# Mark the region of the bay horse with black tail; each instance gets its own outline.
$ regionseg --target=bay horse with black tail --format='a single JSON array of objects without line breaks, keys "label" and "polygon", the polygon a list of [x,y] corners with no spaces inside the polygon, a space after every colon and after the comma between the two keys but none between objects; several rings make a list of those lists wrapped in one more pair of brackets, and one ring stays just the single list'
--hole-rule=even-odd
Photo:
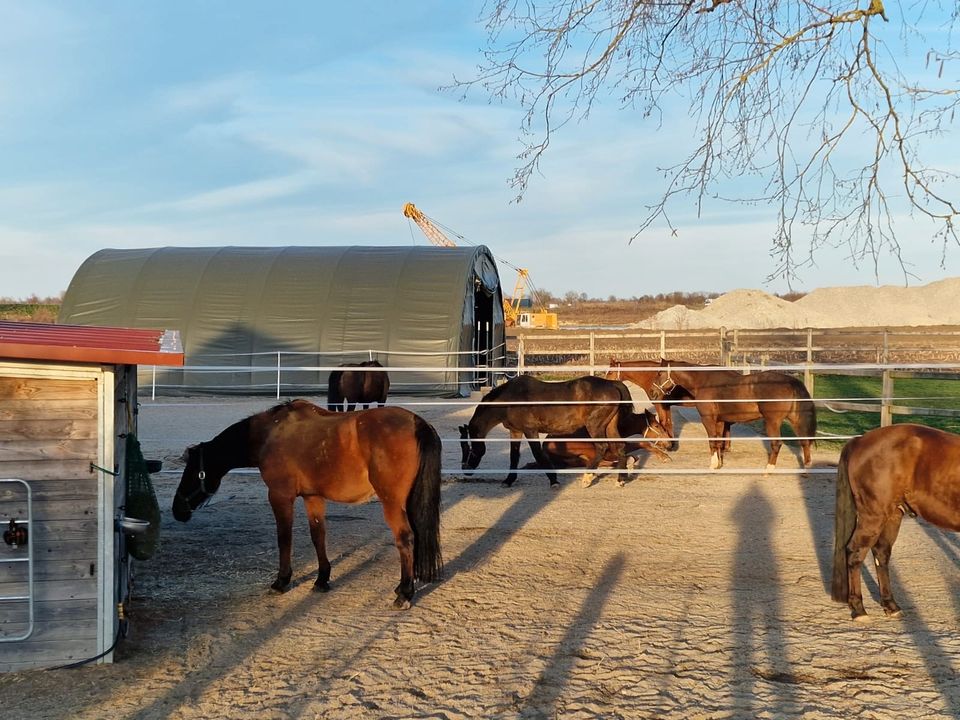
[{"label": "bay horse with black tail", "polygon": [[[610,357],[609,362],[610,369],[605,376],[609,379],[620,380],[628,384],[632,383],[641,388],[650,399],[655,394],[655,383],[661,367],[667,362],[663,359],[654,361],[642,360],[625,361]],[[666,429],[667,435],[670,439],[667,450],[676,450],[678,446],[672,416],[672,407],[676,405],[695,407],[694,403],[686,402],[693,398],[686,389],[677,385],[655,402],[654,407],[659,424]]]},{"label": "bay horse with black tail", "polygon": [[[327,406],[330,411],[351,411],[356,407],[362,406],[366,410],[374,401],[380,406],[385,405],[390,385],[389,377],[386,371],[342,370],[333,370],[328,377]],[[339,365],[344,368],[384,367],[376,360],[369,360],[360,363]]]},{"label": "bay horse with black tail", "polygon": [[899,617],[902,613],[892,594],[889,573],[889,560],[904,514],[921,517],[942,529],[960,531],[960,436],[926,426],[913,424],[899,424],[872,430],[844,445],[838,464],[832,580],[831,592],[833,600],[848,603],[854,620],[867,620],[861,592],[861,567],[868,550],[874,554],[881,607],[887,616]]},{"label": "bay horse with black tail", "polygon": [[[625,439],[624,451],[627,456],[627,468],[630,469],[638,453],[648,452],[663,460],[671,459],[664,450],[670,445],[670,435],[651,411],[642,413],[631,413],[621,418],[618,430],[619,436]],[[549,436],[543,439],[542,447],[554,468],[569,468],[586,467],[593,458],[596,443],[588,440],[589,436],[584,428],[564,438]],[[615,453],[609,447],[601,461],[600,466],[612,466],[617,460]],[[641,440],[632,441],[627,439],[640,436]],[[540,467],[535,462],[526,467]]]},{"label": "bay horse with black tail", "polygon": [[802,467],[809,467],[811,460],[811,449],[817,428],[815,407],[803,383],[790,375],[774,371],[763,371],[744,375],[732,370],[698,370],[695,365],[667,360],[658,373],[654,382],[654,399],[658,400],[669,395],[679,386],[685,389],[695,401],[702,423],[707,434],[712,455],[710,466],[713,470],[722,467],[724,451],[728,442],[730,425],[762,419],[770,445],[768,456],[767,471],[774,469],[782,443],[781,425],[784,421],[788,422],[797,436],[803,453]]},{"label": "bay horse with black tail", "polygon": [[551,461],[541,448],[540,433],[567,436],[583,428],[590,438],[599,438],[587,469],[595,471],[610,446],[615,454],[618,470],[627,467],[623,443],[609,440],[619,438],[618,424],[621,417],[632,412],[629,391],[623,383],[594,376],[585,376],[567,381],[547,382],[526,375],[513,378],[491,390],[477,406],[468,424],[460,426],[462,457],[462,470],[474,470],[486,452],[486,444],[483,440],[494,427],[502,424],[510,434],[510,471],[503,484],[508,487],[516,481],[521,439],[525,437],[537,462],[544,467],[551,486],[555,487],[558,483]]},{"label": "bay horse with black tail", "polygon": [[186,448],[186,465],[171,508],[175,519],[184,522],[217,491],[225,474],[234,468],[257,467],[268,490],[268,497],[275,517],[279,554],[279,570],[271,589],[284,593],[292,579],[291,552],[295,498],[303,498],[318,562],[318,574],[313,589],[324,592],[328,591],[331,568],[325,546],[325,502],[361,503],[377,495],[400,556],[401,577],[394,606],[399,609],[409,608],[417,581],[432,582],[443,574],[439,535],[441,442],[435,428],[414,413],[398,407],[379,408],[343,414],[333,413],[304,400],[292,400],[233,424],[210,441]]}]

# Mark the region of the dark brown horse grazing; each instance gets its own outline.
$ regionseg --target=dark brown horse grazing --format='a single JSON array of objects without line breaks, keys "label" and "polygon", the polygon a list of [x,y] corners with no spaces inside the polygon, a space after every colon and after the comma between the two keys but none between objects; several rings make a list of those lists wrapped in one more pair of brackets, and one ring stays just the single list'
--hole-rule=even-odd
[{"label": "dark brown horse grazing", "polygon": [[[610,357],[609,363],[610,369],[605,376],[607,378],[635,384],[644,390],[648,397],[652,398],[655,392],[655,383],[660,370],[667,362],[662,359],[654,361],[641,360],[625,361]],[[666,430],[670,439],[667,450],[676,450],[678,446],[673,423],[672,407],[676,405],[695,407],[694,403],[685,402],[693,398],[683,386],[677,385],[666,394],[661,396],[654,406],[658,421]]]},{"label": "dark brown horse grazing", "polygon": [[[351,411],[357,406],[362,405],[365,410],[375,401],[380,406],[385,406],[390,384],[387,371],[339,370],[334,370],[328,375],[327,408],[332,411],[344,410]],[[346,368],[383,367],[376,359],[354,364],[344,364],[340,366]]]},{"label": "dark brown horse grazing", "polygon": [[[629,391],[623,383],[592,376],[586,376],[562,382],[545,382],[529,376],[518,376],[493,389],[478,404],[469,423],[460,427],[463,470],[472,470],[477,467],[486,451],[486,443],[482,441],[494,427],[502,424],[510,433],[510,471],[503,484],[511,487],[517,476],[521,438],[526,438],[537,462],[544,467],[551,486],[559,484],[550,459],[541,449],[540,432],[566,437],[583,428],[591,438],[619,438],[618,423],[621,416],[632,412]],[[623,442],[594,442],[593,458],[588,464],[588,470],[595,470],[611,445],[616,457],[618,470],[627,467]]]},{"label": "dark brown horse grazing", "polygon": [[892,547],[898,535],[903,515],[920,516],[941,528],[956,531],[960,530],[960,436],[922,425],[900,424],[872,430],[846,444],[838,462],[832,583],[832,598],[839,602],[848,602],[854,620],[866,620],[861,591],[861,564],[870,549],[875,558],[881,605],[886,615],[896,617],[902,614],[892,595],[888,568]]},{"label": "dark brown horse grazing", "polygon": [[[659,423],[655,414],[648,412],[632,413],[621,418],[618,430],[619,436],[625,438],[640,435],[643,440],[626,442],[624,450],[627,455],[627,467],[630,468],[635,455],[642,451],[653,453],[663,460],[670,459],[665,450],[670,443],[668,431]],[[547,437],[542,443],[542,449],[548,456],[554,468],[568,468],[587,467],[594,455],[596,442],[583,440],[590,438],[585,427],[565,438]],[[617,457],[608,446],[607,451],[599,466],[611,466],[616,463]],[[536,462],[525,467],[540,467]]]},{"label": "dark brown horse grazing", "polygon": [[803,453],[803,468],[808,467],[811,461],[811,448],[816,431],[816,411],[808,392],[802,382],[788,375],[773,371],[765,371],[744,375],[734,371],[722,370],[697,370],[694,365],[669,361],[659,371],[654,382],[654,399],[662,399],[681,385],[694,399],[703,425],[707,433],[712,454],[710,467],[714,469],[721,467],[730,424],[763,419],[766,434],[770,439],[767,470],[774,469],[782,445],[781,428],[783,421],[787,421],[798,437]]},{"label": "dark brown horse grazing", "polygon": [[360,503],[377,494],[400,555],[401,577],[394,606],[401,609],[409,608],[417,580],[428,582],[438,579],[442,572],[439,532],[441,442],[434,428],[419,416],[399,407],[380,408],[345,414],[331,413],[304,400],[294,400],[232,424],[210,441],[186,448],[186,465],[171,508],[178,521],[188,521],[193,511],[216,492],[224,475],[233,468],[259,467],[276,520],[280,570],[271,588],[282,593],[288,588],[292,576],[291,549],[294,502],[302,496],[319,565],[315,590],[328,591],[331,566],[325,550],[325,501]]}]

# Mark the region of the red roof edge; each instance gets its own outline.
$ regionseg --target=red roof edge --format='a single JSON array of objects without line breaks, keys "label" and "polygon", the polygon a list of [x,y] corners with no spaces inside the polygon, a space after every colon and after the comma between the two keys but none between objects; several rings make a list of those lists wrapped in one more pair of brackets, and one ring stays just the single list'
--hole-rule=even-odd
[{"label": "red roof edge", "polygon": [[184,365],[184,353],[178,330],[165,330],[31,323],[0,321],[0,360],[6,358],[129,365],[133,364],[179,366]]}]

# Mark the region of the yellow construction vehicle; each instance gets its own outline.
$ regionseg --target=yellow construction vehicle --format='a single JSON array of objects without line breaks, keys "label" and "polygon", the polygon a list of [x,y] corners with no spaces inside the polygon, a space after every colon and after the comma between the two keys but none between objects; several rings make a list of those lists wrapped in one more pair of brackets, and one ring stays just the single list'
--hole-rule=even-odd
[{"label": "yellow construction vehicle", "polygon": [[[545,310],[541,302],[538,310],[520,308],[528,282],[529,273],[526,269],[516,268],[517,278],[512,296],[503,298],[503,304],[506,327],[515,326],[533,328],[558,329],[557,314]],[[403,215],[416,223],[430,242],[441,247],[457,247],[455,243],[439,228],[437,223],[425,215],[412,203],[408,202],[403,206]]]}]

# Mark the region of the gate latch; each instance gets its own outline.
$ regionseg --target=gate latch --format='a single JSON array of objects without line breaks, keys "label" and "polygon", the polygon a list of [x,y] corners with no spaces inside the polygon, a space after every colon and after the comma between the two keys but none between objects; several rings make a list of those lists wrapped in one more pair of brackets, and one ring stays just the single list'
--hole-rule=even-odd
[{"label": "gate latch", "polygon": [[15,519],[11,519],[8,528],[3,534],[3,539],[6,544],[15,548],[26,545],[28,540],[28,531],[25,524],[18,524]]}]

